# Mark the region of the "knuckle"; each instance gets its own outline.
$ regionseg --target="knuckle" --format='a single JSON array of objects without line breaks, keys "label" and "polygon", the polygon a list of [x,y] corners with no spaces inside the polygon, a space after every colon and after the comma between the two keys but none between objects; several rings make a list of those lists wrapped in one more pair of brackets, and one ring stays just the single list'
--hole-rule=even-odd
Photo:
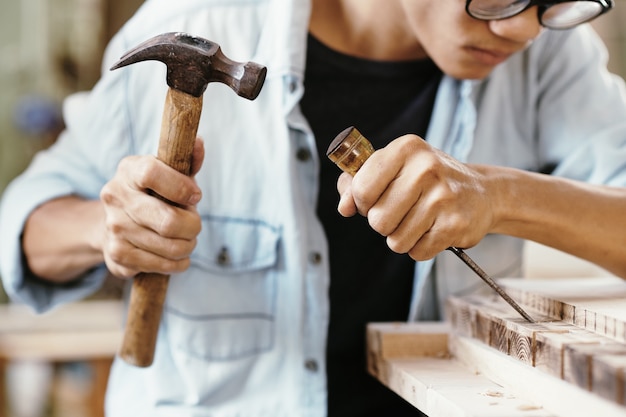
[{"label": "knuckle", "polygon": [[416,261],[424,261],[432,259],[438,254],[444,250],[449,246],[446,239],[446,235],[432,228],[427,232],[408,250],[408,254]]},{"label": "knuckle", "polygon": [[175,232],[179,229],[179,225],[178,220],[176,214],[176,209],[168,204],[164,203],[164,208],[158,222],[156,226],[156,231],[159,235],[167,237],[174,236]]},{"label": "knuckle", "polygon": [[422,178],[427,180],[431,183],[435,183],[442,186],[442,190],[439,191],[443,192],[446,188],[442,185],[446,183],[441,182],[442,168],[442,162],[432,154],[428,154],[423,156],[422,161]]},{"label": "knuckle", "polygon": [[107,204],[111,204],[114,200],[115,198],[113,192],[112,194],[110,183],[106,183],[101,190],[99,195],[101,200],[102,201]]},{"label": "knuckle", "polygon": [[138,274],[140,272],[135,269],[128,266],[125,266],[123,262],[119,262],[119,256],[116,254],[109,253],[105,258],[105,263],[110,273],[115,276],[119,278],[130,278]]},{"label": "knuckle", "polygon": [[124,265],[127,263],[128,251],[120,244],[114,241],[113,241],[108,244],[107,249],[108,258],[113,262],[118,265]]},{"label": "knuckle", "polygon": [[117,222],[112,219],[107,219],[105,224],[107,232],[107,233],[111,239],[115,239],[116,236],[122,235],[125,229],[125,228],[122,224]]},{"label": "knuckle", "polygon": [[408,134],[398,138],[397,143],[400,148],[405,151],[414,151],[418,149],[422,148],[425,143],[419,136],[412,134]]},{"label": "knuckle", "polygon": [[131,167],[135,165],[134,161],[136,158],[136,156],[129,156],[120,160],[117,166],[117,171],[120,172],[125,172],[130,171]]},{"label": "knuckle", "polygon": [[394,151],[401,155],[405,155],[407,157],[411,156],[423,150],[428,148],[429,146],[423,139],[416,135],[412,134],[408,134],[401,137],[392,142],[392,147],[398,147]]},{"label": "knuckle", "polygon": [[388,236],[386,242],[388,247],[394,252],[399,254],[406,253],[407,253],[410,248],[410,246],[404,241],[394,236]]},{"label": "knuckle", "polygon": [[352,193],[353,199],[359,211],[364,212],[368,212],[375,202],[371,195],[369,191],[366,186],[361,186],[361,182],[356,182],[356,179],[354,183],[353,182]]},{"label": "knuckle", "polygon": [[368,211],[367,216],[368,222],[371,228],[383,236],[387,236],[393,232],[393,228],[389,223],[385,214],[381,209],[374,207]]},{"label": "knuckle", "polygon": [[153,179],[159,177],[158,172],[157,159],[151,156],[149,157],[131,157],[125,158],[122,162],[125,166],[123,171],[127,171],[132,172],[132,177],[139,188],[146,189],[151,189],[153,185]]},{"label": "knuckle", "polygon": [[408,253],[410,257],[416,261],[424,261],[429,260],[435,257],[439,252],[435,252],[429,249],[428,246],[422,245],[415,245]]},{"label": "knuckle", "polygon": [[173,240],[168,250],[168,253],[171,258],[175,260],[180,260],[189,257],[193,250],[195,246],[195,241],[179,240]]},{"label": "knuckle", "polygon": [[185,176],[180,182],[179,180],[178,186],[175,190],[176,192],[176,196],[177,201],[187,201],[189,197],[194,193],[194,187],[193,182],[190,178]]},{"label": "knuckle", "polygon": [[163,272],[168,273],[178,273],[183,272],[189,268],[190,264],[190,258],[186,258],[177,260],[165,260],[162,265]]}]

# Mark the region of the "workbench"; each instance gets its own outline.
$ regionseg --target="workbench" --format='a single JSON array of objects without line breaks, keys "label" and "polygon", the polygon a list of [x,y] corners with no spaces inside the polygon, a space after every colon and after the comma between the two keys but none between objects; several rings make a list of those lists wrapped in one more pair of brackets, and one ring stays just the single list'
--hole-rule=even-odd
[{"label": "workbench", "polygon": [[613,277],[537,280],[510,279],[498,281],[513,298],[535,319],[536,323],[529,323],[496,295],[467,295],[448,298],[446,305],[446,321],[414,323],[373,323],[368,326],[368,370],[384,384],[430,417],[626,417],[626,281]]},{"label": "workbench", "polygon": [[38,315],[24,305],[8,304],[0,305],[0,398],[0,416],[4,416],[7,409],[5,378],[6,365],[10,362],[23,361],[36,361],[57,364],[73,362],[84,362],[90,365],[93,377],[91,382],[89,405],[91,417],[104,417],[104,396],[111,363],[120,345],[123,333],[123,309],[122,302],[117,300],[89,300],[64,305],[44,314]]}]

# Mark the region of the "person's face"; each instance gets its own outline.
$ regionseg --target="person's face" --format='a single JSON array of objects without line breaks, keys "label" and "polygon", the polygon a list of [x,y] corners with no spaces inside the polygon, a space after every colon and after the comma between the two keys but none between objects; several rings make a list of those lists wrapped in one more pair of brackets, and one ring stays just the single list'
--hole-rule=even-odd
[{"label": "person's face", "polygon": [[518,15],[504,20],[483,21],[472,18],[465,11],[465,0],[401,0],[409,27],[425,52],[438,66],[444,73],[459,79],[483,79],[499,64],[515,53],[527,47],[540,33],[542,29],[537,17],[537,7],[532,7]]}]

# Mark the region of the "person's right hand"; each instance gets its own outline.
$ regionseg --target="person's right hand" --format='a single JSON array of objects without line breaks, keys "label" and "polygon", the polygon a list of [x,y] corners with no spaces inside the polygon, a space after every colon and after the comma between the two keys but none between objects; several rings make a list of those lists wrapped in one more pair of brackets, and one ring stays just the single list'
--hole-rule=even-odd
[{"label": "person's right hand", "polygon": [[[201,191],[194,179],[194,175],[200,170],[204,156],[203,142],[198,139],[195,143],[190,177],[178,172],[153,156],[130,156],[121,161],[115,176],[102,188],[100,195],[105,214],[105,228],[102,239],[102,249],[106,265],[113,275],[123,278],[130,278],[142,272],[150,272],[170,274],[186,270],[190,263],[190,256],[196,244],[196,238],[201,229],[201,220],[195,205],[200,201]],[[155,196],[154,193],[176,204],[172,205]]]}]

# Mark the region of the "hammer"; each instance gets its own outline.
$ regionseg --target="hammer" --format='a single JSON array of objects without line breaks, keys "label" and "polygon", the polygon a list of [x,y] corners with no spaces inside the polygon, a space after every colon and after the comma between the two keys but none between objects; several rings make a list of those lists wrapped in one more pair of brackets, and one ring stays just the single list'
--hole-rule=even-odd
[{"label": "hammer", "polygon": [[[167,67],[166,81],[169,86],[164,107],[157,158],[186,176],[190,174],[192,154],[202,108],[203,94],[210,82],[220,82],[226,84],[240,96],[253,101],[258,95],[266,77],[266,67],[253,62],[241,63],[228,59],[216,43],[183,33],[166,33],[151,38],[126,53],[111,69],[112,70],[142,61],[155,60],[163,62]],[[122,359],[133,366],[146,367],[152,365],[161,316],[169,279],[168,275],[152,273],[140,273],[133,280],[124,335],[119,355]],[[171,204],[175,204],[157,195],[161,199]]]}]

